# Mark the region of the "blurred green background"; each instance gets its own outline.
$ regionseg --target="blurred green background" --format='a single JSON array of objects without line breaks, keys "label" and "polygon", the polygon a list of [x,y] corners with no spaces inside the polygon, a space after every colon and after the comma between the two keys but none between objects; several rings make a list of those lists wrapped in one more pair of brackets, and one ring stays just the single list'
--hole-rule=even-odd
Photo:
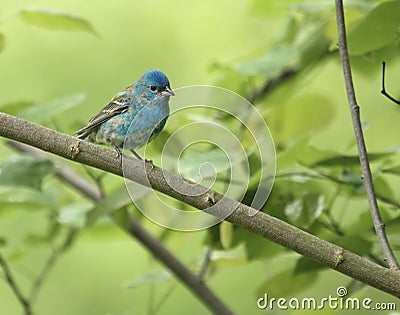
[{"label": "blurred green background", "polygon": [[[259,0],[219,1],[77,1],[3,0],[0,4],[0,34],[4,36],[4,43],[0,47],[0,110],[21,116],[66,133],[71,134],[108,102],[115,93],[134,81],[148,68],[161,69],[169,76],[172,89],[192,85],[220,85],[249,98],[269,80],[276,80],[276,86],[254,101],[269,126],[277,148],[277,178],[271,198],[263,211],[269,212],[320,237],[342,245],[370,259],[383,260],[374,234],[365,196],[361,187],[357,163],[344,163],[343,155],[353,157],[356,152],[339,59],[337,51],[333,1],[263,1]],[[59,256],[43,285],[34,308],[36,314],[187,314],[204,314],[208,311],[186,288],[166,275],[165,271],[142,247],[108,219],[101,219],[96,225],[86,228],[81,224],[82,214],[92,207],[91,203],[50,175],[44,178],[40,190],[0,184],[0,248],[23,291],[27,292],[49,256],[68,234],[78,228],[79,235],[68,249]],[[260,314],[267,311],[257,309],[256,300],[265,292],[280,297],[324,297],[334,295],[338,286],[347,286],[354,297],[372,297],[377,302],[396,301],[393,297],[374,289],[362,286],[341,274],[301,260],[300,256],[229,225],[198,232],[168,231],[142,218],[140,223],[150,230],[189,267],[196,271],[208,245],[215,249],[206,282],[224,302],[238,314]],[[380,195],[380,204],[396,254],[400,258],[398,173],[398,123],[400,109],[381,95],[381,60],[388,61],[387,86],[394,96],[400,95],[398,83],[400,79],[399,38],[394,30],[400,28],[400,10],[378,14],[380,30],[368,29],[360,23],[371,17],[371,12],[385,1],[358,1],[350,2],[346,10],[349,27],[349,42],[356,91],[361,110],[368,150],[377,154],[372,166]],[[20,17],[22,8],[50,9],[71,14],[89,22],[95,32],[54,30],[54,26],[38,27]],[[22,310],[9,286],[0,278],[0,314],[21,314]],[[107,196],[125,188],[121,179],[108,174],[102,181]],[[60,110],[41,122],[40,110],[55,101]],[[3,162],[15,159],[16,153],[2,141],[0,155]],[[320,175],[328,174],[338,180],[322,181],[303,174],[315,172]],[[69,209],[78,209],[77,213],[64,224],[60,220],[60,213],[75,213]],[[86,176],[83,166],[61,161]],[[342,310],[319,310],[325,314],[343,314]],[[295,73],[288,79],[282,79],[282,74],[289,70]],[[315,204],[316,197],[323,196],[323,206]],[[291,216],[290,209],[298,211],[302,218]],[[338,158],[337,163],[327,163],[328,158]],[[368,311],[372,314],[388,314],[392,312]],[[367,20],[367,24],[375,25],[376,20]],[[173,132],[167,123],[166,134]],[[157,156],[157,141],[152,152]],[[293,312],[273,310],[287,315]],[[308,314],[307,310],[292,313]]]}]

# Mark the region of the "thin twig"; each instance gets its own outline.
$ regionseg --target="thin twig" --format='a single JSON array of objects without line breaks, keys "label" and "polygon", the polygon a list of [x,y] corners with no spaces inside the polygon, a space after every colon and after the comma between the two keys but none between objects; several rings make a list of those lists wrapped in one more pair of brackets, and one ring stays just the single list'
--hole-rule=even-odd
[{"label": "thin twig", "polygon": [[272,216],[231,199],[215,191],[198,184],[190,184],[191,192],[187,194],[183,193],[188,184],[187,180],[155,165],[144,164],[131,156],[124,156],[124,168],[116,159],[113,151],[86,141],[82,141],[75,138],[8,114],[0,113],[0,136],[25,143],[73,161],[94,167],[122,177],[153,189],[201,210],[206,210],[209,214],[225,220],[292,250],[302,255],[313,259],[333,269],[351,277],[400,298],[400,272],[382,267],[354,253],[334,244],[319,238]]},{"label": "thin twig", "polygon": [[57,260],[60,256],[69,246],[73,242],[78,232],[74,229],[70,229],[66,237],[62,243],[53,250],[43,267],[42,271],[39,274],[36,279],[33,283],[29,296],[29,302],[32,306],[34,304],[37,298],[41,288],[44,282],[48,276],[50,272],[54,266]]},{"label": "thin twig", "polygon": [[212,248],[209,246],[208,246],[204,255],[201,262],[199,271],[198,272],[198,276],[200,279],[204,279],[206,273],[211,259],[212,252]]},{"label": "thin twig", "polygon": [[399,270],[399,265],[389,244],[385,231],[385,226],[382,221],[377,203],[373,181],[372,177],[365,143],[362,129],[359,108],[356,99],[353,83],[347,47],[346,31],[345,26],[344,13],[342,0],[335,0],[336,8],[336,13],[338,33],[338,40],[339,52],[342,63],[344,77],[348,101],[349,105],[359,154],[362,171],[362,177],[365,187],[372,217],[376,233],[382,249],[385,258],[390,268],[395,270]]},{"label": "thin twig", "polygon": [[382,86],[381,93],[389,99],[398,105],[400,105],[400,101],[395,99],[395,98],[388,94],[385,87],[385,72],[386,64],[383,60],[382,65]]},{"label": "thin twig", "polygon": [[24,296],[16,282],[8,265],[6,261],[0,253],[0,265],[5,275],[5,278],[7,282],[13,291],[16,297],[20,303],[24,310],[25,315],[31,315],[33,314],[30,303]]},{"label": "thin twig", "polygon": [[177,282],[173,282],[165,293],[160,299],[155,306],[150,307],[148,313],[150,315],[155,315],[160,310],[162,306],[170,295],[173,293],[177,284]]},{"label": "thin twig", "polygon": [[281,73],[276,77],[266,81],[260,88],[253,91],[249,94],[247,98],[249,102],[253,104],[254,103],[264,96],[273,89],[297,74],[298,74],[299,70],[299,68],[294,68],[285,71]]}]

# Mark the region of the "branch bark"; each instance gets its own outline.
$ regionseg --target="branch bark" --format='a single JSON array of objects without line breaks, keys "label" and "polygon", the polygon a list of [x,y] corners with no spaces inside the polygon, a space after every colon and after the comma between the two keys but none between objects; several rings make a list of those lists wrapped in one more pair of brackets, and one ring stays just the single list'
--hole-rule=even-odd
[{"label": "branch bark", "polygon": [[353,83],[349,58],[347,48],[347,41],[343,5],[342,0],[335,0],[336,8],[336,13],[338,33],[338,42],[340,57],[341,59],[346,89],[348,101],[359,154],[362,171],[362,177],[366,191],[374,227],[380,244],[386,261],[391,269],[399,270],[399,265],[390,246],[385,230],[385,226],[381,218],[377,202],[368,156],[363,134],[360,115],[360,109],[357,103]]},{"label": "branch bark", "polygon": [[[183,178],[146,162],[146,168],[143,167],[143,162],[130,157],[124,157],[124,162],[130,167],[125,167],[130,171],[123,174],[120,160],[115,158],[115,153],[109,149],[84,141],[75,138],[4,113],[0,113],[0,136],[28,144],[68,159],[100,169],[129,179],[144,185],[150,183],[152,188],[202,210],[209,208],[212,204],[215,211],[209,213],[220,218],[229,209],[236,210],[225,219],[230,222],[317,261],[352,278],[391,294],[400,298],[400,271],[387,269],[369,261],[343,248],[319,238],[265,213],[261,212],[252,215],[256,210],[222,195],[215,191],[206,189],[200,185],[192,185],[192,195],[182,194],[180,189],[172,189],[169,183],[174,183],[174,187],[184,187],[188,184]],[[196,191],[202,192],[196,195]]]}]

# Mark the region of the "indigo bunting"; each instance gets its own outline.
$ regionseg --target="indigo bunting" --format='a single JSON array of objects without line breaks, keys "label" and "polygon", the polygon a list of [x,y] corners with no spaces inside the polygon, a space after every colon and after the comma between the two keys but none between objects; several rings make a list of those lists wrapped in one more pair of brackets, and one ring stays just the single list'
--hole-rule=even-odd
[{"label": "indigo bunting", "polygon": [[87,125],[75,133],[79,139],[86,139],[91,142],[102,143],[112,145],[117,153],[117,157],[121,156],[120,147],[128,148],[138,159],[142,159],[134,150],[143,146],[155,138],[161,132],[164,127],[169,114],[169,98],[174,95],[167,77],[164,73],[158,70],[149,70],[137,80],[137,81],[120,92],[97,114],[92,117]]}]

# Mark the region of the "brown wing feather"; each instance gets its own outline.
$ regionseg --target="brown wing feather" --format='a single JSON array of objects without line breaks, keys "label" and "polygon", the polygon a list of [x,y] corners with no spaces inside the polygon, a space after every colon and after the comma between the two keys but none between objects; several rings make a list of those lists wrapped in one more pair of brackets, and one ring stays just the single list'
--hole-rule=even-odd
[{"label": "brown wing feather", "polygon": [[79,130],[75,134],[81,139],[85,138],[97,129],[98,126],[107,121],[111,118],[126,111],[129,107],[131,102],[132,96],[128,96],[125,94],[120,94],[112,99],[112,101],[106,106],[97,114],[92,117],[87,125]]}]

